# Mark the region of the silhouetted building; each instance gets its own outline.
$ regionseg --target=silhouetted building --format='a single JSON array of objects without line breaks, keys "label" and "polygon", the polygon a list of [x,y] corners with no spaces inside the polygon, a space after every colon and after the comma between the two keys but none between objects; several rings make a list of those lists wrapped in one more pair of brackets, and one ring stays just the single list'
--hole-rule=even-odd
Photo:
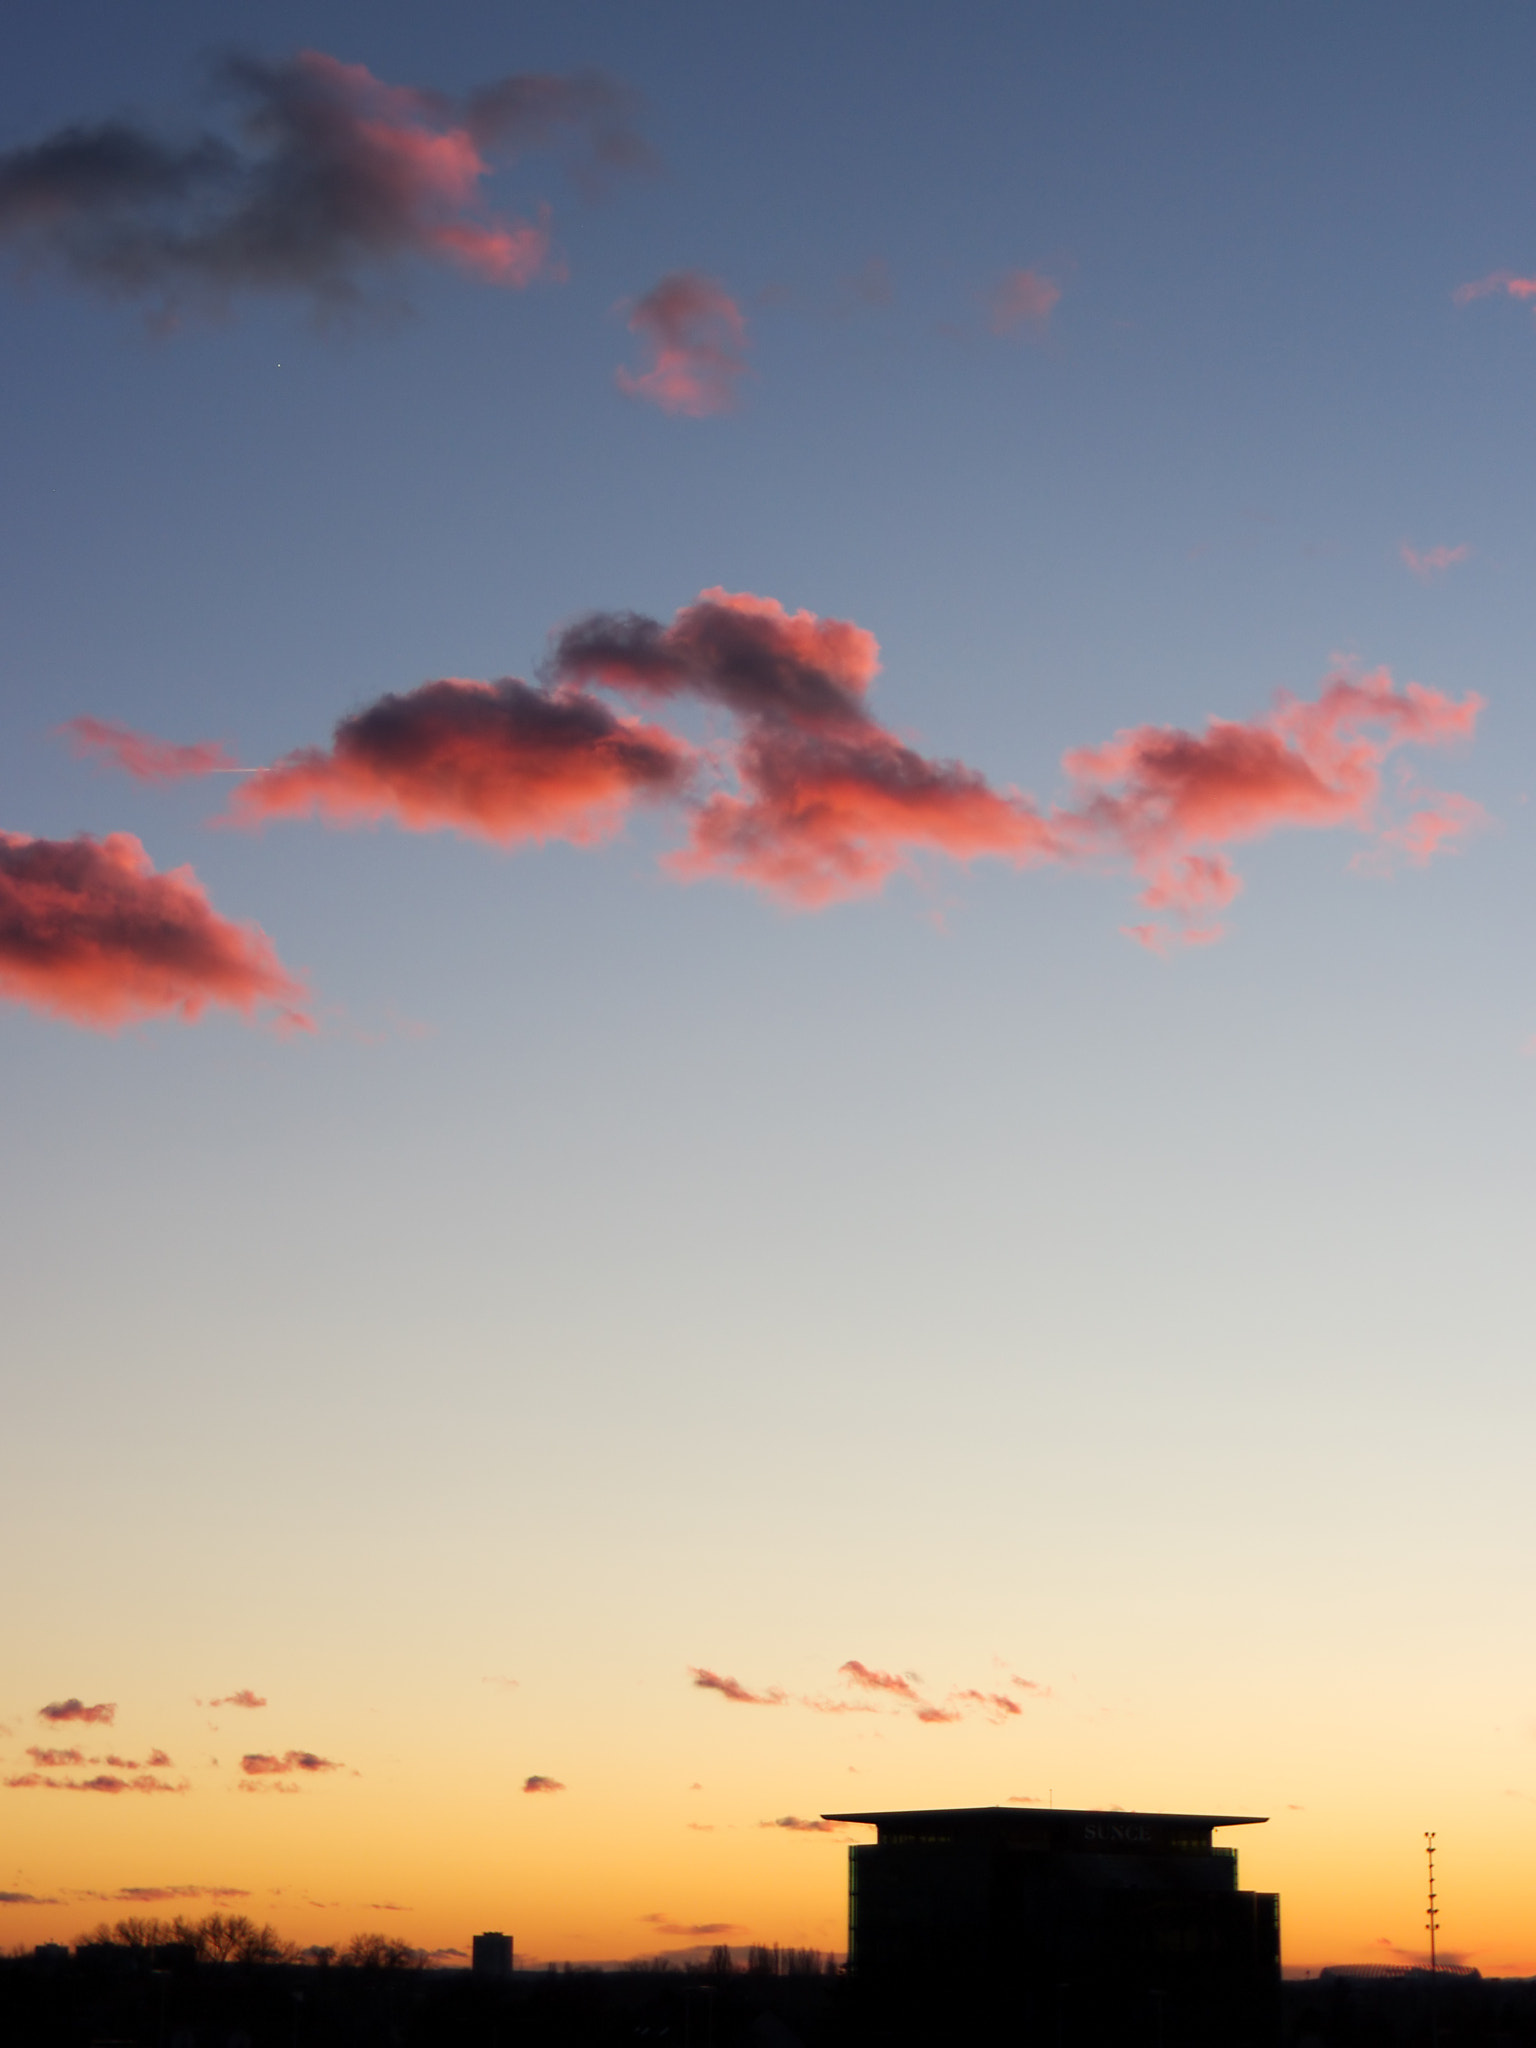
[{"label": "silhouetted building", "polygon": [[1278,1897],[1237,1890],[1236,1851],[1212,1846],[1213,1828],[1254,1823],[1257,1817],[1153,1814],[1002,1807],[834,1814],[825,1818],[875,1825],[879,1841],[850,1849],[849,1965],[875,2039],[939,2039],[979,2029],[1001,2041],[1067,2048],[1112,2041],[1119,2048],[1184,2048],[1184,2043],[1256,2048],[1277,2038],[1280,1976]]},{"label": "silhouetted building", "polygon": [[514,1942],[512,1936],[499,1932],[486,1932],[474,1936],[472,1942],[472,1975],[483,1978],[507,1978],[513,1975]]}]

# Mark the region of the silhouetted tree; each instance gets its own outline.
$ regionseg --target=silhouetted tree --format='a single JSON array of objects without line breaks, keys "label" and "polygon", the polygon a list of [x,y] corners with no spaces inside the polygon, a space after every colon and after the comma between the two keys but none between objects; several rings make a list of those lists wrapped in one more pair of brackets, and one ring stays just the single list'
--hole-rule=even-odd
[{"label": "silhouetted tree", "polygon": [[354,1935],[340,1953],[338,1961],[347,1966],[377,1969],[420,1969],[425,1967],[424,1953],[405,1942],[376,1932],[364,1932]]}]

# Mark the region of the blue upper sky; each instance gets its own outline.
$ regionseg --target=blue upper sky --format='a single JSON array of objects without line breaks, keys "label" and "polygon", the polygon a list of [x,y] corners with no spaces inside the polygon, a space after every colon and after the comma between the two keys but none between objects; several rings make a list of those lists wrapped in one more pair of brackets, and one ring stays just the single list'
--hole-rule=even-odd
[{"label": "blue upper sky", "polygon": [[[0,35],[0,151],[115,114],[179,135],[219,115],[204,86],[210,56],[318,48],[391,82],[462,94],[508,72],[603,70],[635,89],[657,165],[593,196],[539,151],[494,176],[497,208],[550,223],[567,274],[512,291],[414,260],[370,278],[368,304],[339,319],[273,294],[159,332],[141,305],[12,268],[0,309],[0,830],[43,837],[130,830],[309,975],[321,1035],[280,1042],[223,1019],[98,1036],[15,1006],[0,1012],[0,1290],[32,1445],[5,1485],[17,1515],[112,1519],[122,1449],[196,1499],[244,1503],[240,1555],[295,1557],[318,1531],[293,1436],[367,1408],[374,1459],[406,1473],[438,1402],[544,1451],[502,1533],[511,1546],[558,1509],[674,1574],[681,1540],[656,1501],[685,1490],[722,1532],[698,1567],[713,1597],[757,1587],[766,1666],[800,1626],[837,1634],[828,1581],[862,1572],[886,1637],[983,1636],[1037,1572],[1054,1588],[1028,1621],[1063,1664],[1092,1639],[1132,1691],[1194,1538],[1147,1493],[1147,1452],[1179,1475],[1183,1518],[1228,1513],[1216,1474],[1242,1464],[1257,1525],[1211,1568],[1297,1627],[1311,1598],[1274,1531],[1297,1504],[1339,1604],[1397,1598],[1431,1461],[1449,1525],[1422,1584],[1487,1616],[1467,1655],[1494,1657],[1523,1568],[1489,1492],[1528,1424],[1531,966],[1535,326],[1529,301],[1457,286],[1536,265],[1535,17],[1526,5],[748,4],[61,4],[11,10]],[[1223,944],[1157,960],[1121,937],[1135,890],[1124,874],[929,865],[874,898],[797,914],[719,880],[678,886],[656,868],[672,828],[642,815],[612,846],[515,851],[400,830],[208,829],[225,785],[142,786],[71,758],[52,728],[82,714],[269,762],[374,698],[440,677],[534,677],[553,629],[595,607],[670,616],[712,585],[859,622],[881,641],[878,712],[915,746],[1051,800],[1064,751],[1133,727],[1256,717],[1281,687],[1307,697],[1340,659],[1487,703],[1475,742],[1420,769],[1487,808],[1488,826],[1428,868],[1362,873],[1352,832],[1284,832],[1237,851],[1244,882]],[[633,302],[677,270],[715,278],[745,315],[749,367],[734,411],[689,419],[625,395]],[[399,1551],[376,1481],[340,1462],[328,1485],[406,1579],[478,1583],[486,1530]],[[1064,1456],[1006,1524],[968,1519],[1043,1431]],[[51,1618],[72,1602],[97,1627],[92,1555],[70,1549],[29,1625],[62,1670]],[[993,293],[1021,269],[1060,286],[1048,319],[992,332]],[[542,1570],[603,1622],[604,1578],[574,1544]],[[182,1540],[160,1492],[131,1515],[146,1574]],[[877,1451],[891,1484],[856,1526],[827,1501]],[[798,1505],[786,1556],[764,1537],[781,1484]],[[1066,1468],[1115,1481],[1077,1521]],[[920,1492],[937,1566],[899,1507]],[[1259,1795],[1189,1782],[1193,1803]]]}]

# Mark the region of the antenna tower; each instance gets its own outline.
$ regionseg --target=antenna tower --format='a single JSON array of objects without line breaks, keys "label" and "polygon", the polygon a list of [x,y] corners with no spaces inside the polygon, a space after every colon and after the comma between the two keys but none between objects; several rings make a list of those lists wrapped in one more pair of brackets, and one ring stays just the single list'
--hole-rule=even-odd
[{"label": "antenna tower", "polygon": [[1439,1925],[1434,1867],[1435,1849],[1435,1833],[1426,1831],[1424,1836],[1428,1869],[1428,1908],[1426,1924],[1429,1933],[1430,1971],[1433,1976],[1437,1968],[1437,1940]]}]

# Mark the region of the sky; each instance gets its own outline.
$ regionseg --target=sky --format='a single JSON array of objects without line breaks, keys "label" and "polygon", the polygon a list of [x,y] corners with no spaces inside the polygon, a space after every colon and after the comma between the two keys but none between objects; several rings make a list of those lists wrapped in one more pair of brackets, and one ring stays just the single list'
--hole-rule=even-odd
[{"label": "sky", "polygon": [[1536,964],[1531,957],[1536,149],[1527,100],[1536,24],[1524,6],[906,3],[378,5],[60,0],[7,11],[0,68],[0,1337],[7,1660],[0,1704],[0,1945],[71,1939],[105,1916],[235,1907],[307,1944],[377,1927],[447,1959],[501,1927],[529,1960],[621,1958],[721,1940],[843,1947],[848,1829],[803,1825],[830,1811],[1028,1801],[1269,1816],[1234,1837],[1244,1885],[1279,1892],[1288,1969],[1423,1953],[1423,1830],[1438,1832],[1443,1952],[1493,1974],[1536,1973],[1536,1687],[1527,1466]]}]

